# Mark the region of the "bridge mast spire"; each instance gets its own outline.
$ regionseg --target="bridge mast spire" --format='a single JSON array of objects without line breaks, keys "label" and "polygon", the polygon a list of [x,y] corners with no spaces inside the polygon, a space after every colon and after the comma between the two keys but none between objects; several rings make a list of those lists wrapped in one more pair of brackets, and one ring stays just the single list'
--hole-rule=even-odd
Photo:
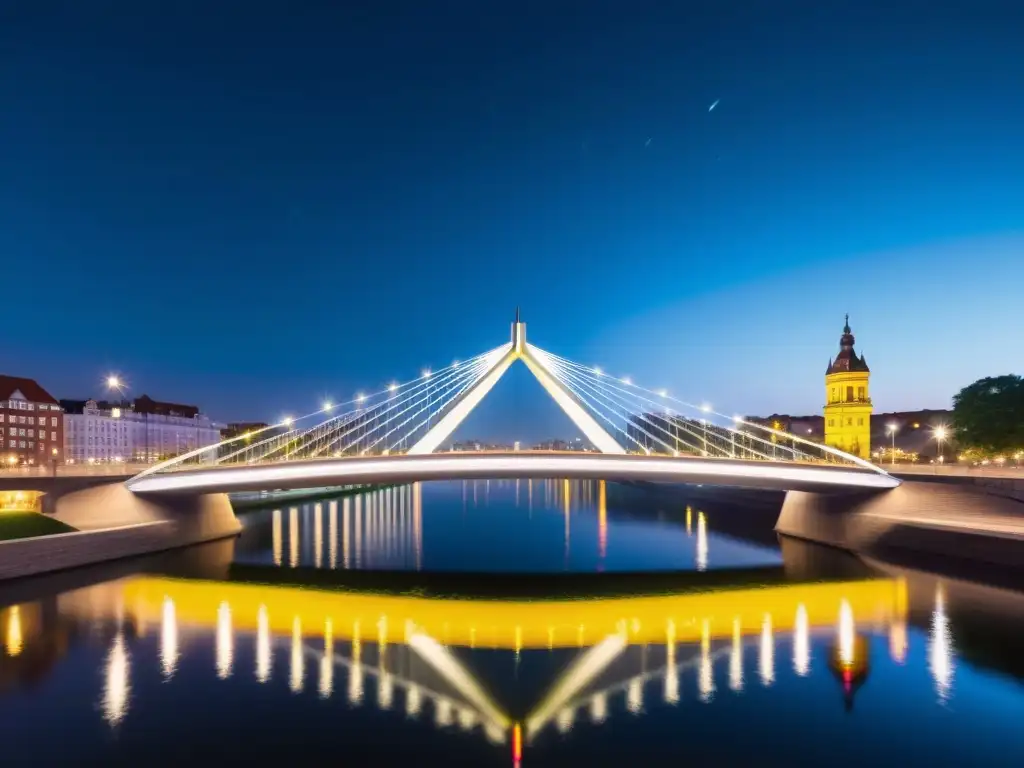
[{"label": "bridge mast spire", "polygon": [[516,356],[521,356],[524,350],[526,341],[526,325],[521,320],[520,309],[517,304],[514,322],[512,325],[512,345]]}]

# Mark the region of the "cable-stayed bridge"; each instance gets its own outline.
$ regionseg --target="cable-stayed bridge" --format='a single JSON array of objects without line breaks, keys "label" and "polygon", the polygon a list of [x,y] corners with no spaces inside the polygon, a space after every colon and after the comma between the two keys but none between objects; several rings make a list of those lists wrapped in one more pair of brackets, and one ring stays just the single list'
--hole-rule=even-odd
[{"label": "cable-stayed bridge", "polygon": [[[438,371],[424,371],[418,377],[300,416],[179,456],[142,472],[127,483],[133,492],[203,493],[300,488],[357,483],[493,477],[568,477],[655,480],[811,490],[833,487],[886,489],[900,482],[879,468],[855,456],[746,419],[717,412],[707,405],[686,402],[662,390],[653,390],[559,356],[526,342],[526,326],[517,313],[509,342]],[[572,452],[445,452],[447,440],[513,364],[522,361],[595,450]]]}]

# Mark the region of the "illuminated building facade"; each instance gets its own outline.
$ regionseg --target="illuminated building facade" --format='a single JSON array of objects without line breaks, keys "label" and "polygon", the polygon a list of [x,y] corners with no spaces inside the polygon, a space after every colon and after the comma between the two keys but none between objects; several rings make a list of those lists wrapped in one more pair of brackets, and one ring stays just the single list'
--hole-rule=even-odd
[{"label": "illuminated building facade", "polygon": [[825,376],[826,402],[824,408],[825,444],[863,458],[870,458],[871,416],[873,408],[869,390],[870,371],[864,357],[858,356],[854,349],[855,339],[850,327],[848,314],[840,341],[840,352],[828,365]]}]

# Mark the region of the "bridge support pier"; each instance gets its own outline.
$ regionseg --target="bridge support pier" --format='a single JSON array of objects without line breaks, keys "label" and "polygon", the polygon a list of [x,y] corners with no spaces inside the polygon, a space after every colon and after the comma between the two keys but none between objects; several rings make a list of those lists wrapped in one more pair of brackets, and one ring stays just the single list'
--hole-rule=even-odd
[{"label": "bridge support pier", "polygon": [[777,533],[864,554],[878,555],[908,553],[937,556],[1001,566],[1021,567],[1024,562],[1024,503],[988,494],[974,487],[905,482],[900,486],[889,490],[827,493],[788,491],[775,528]]}]

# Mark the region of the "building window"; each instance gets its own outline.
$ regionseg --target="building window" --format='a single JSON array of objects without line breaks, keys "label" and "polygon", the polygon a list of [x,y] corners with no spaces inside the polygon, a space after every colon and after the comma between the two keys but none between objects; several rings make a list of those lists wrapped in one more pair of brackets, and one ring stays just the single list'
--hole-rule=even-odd
[{"label": "building window", "polygon": [[847,426],[852,426],[853,422],[852,417],[847,419]]},{"label": "building window", "polygon": [[1,413],[0,414],[0,423],[3,423],[5,420],[5,415]]},{"label": "building window", "polygon": [[36,431],[33,429],[28,429],[27,433],[28,432],[27,436],[30,437],[30,438],[35,436],[34,432]]},{"label": "building window", "polygon": [[39,416],[38,419],[38,424],[41,425],[45,425],[46,421],[46,417],[44,416]]},{"label": "building window", "polygon": [[863,417],[858,417],[858,426],[862,426],[864,425],[864,421]]},{"label": "building window", "polygon": [[15,440],[10,440],[9,443],[9,447],[12,448],[16,448],[17,446],[17,441]]},{"label": "building window", "polygon": [[17,428],[13,426],[9,428],[9,434],[13,436],[17,436]]},{"label": "building window", "polygon": [[18,437],[22,437],[26,436],[26,430],[23,428],[19,428],[18,431]]},{"label": "building window", "polygon": [[866,389],[863,385],[858,388],[858,399],[862,401],[866,399]]},{"label": "building window", "polygon": [[834,427],[835,425],[834,419],[829,419],[828,425],[831,427]]},{"label": "building window", "polygon": [[27,423],[26,422],[26,417],[24,416],[19,416],[18,419],[18,423],[23,424]]},{"label": "building window", "polygon": [[26,446],[26,441],[22,440],[20,440],[19,443],[19,448],[24,449]]},{"label": "building window", "polygon": [[847,386],[846,391],[846,398],[848,402],[853,401],[854,399],[854,386]]},{"label": "building window", "polygon": [[53,416],[51,419],[50,423],[51,427],[56,427],[57,425],[57,417]]}]

